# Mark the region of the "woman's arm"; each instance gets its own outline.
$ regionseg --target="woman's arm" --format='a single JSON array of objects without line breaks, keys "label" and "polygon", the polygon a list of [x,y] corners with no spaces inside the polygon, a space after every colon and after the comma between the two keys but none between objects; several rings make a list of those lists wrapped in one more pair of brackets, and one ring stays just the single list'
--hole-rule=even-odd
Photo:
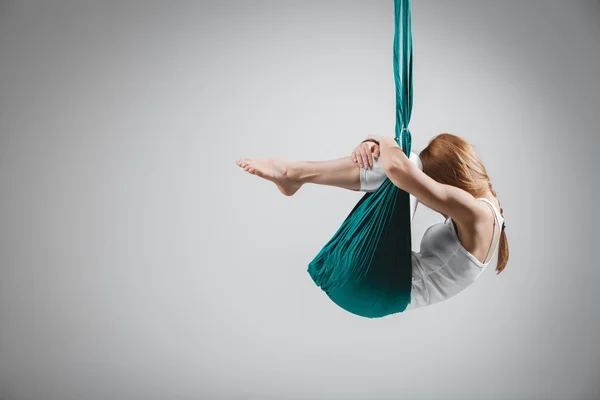
[{"label": "woman's arm", "polygon": [[438,183],[423,172],[407,158],[403,151],[391,137],[384,137],[371,135],[370,137],[380,141],[380,157],[385,173],[396,186],[408,192],[414,196],[421,202],[430,208],[450,217],[454,220],[464,222],[475,221],[480,210],[474,197],[462,189],[452,186]]}]

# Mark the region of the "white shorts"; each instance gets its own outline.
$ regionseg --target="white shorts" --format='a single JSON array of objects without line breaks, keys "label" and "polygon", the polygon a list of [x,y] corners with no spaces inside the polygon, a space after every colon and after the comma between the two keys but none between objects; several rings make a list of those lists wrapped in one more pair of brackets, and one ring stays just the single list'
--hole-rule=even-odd
[{"label": "white shorts", "polygon": [[[386,180],[386,176],[381,163],[381,156],[373,161],[373,167],[369,168],[360,168],[360,191],[367,192],[373,192]],[[411,193],[410,198],[411,219],[413,218],[415,213],[418,201]],[[409,160],[419,167],[422,171],[423,167],[421,161],[418,155],[411,152]]]}]

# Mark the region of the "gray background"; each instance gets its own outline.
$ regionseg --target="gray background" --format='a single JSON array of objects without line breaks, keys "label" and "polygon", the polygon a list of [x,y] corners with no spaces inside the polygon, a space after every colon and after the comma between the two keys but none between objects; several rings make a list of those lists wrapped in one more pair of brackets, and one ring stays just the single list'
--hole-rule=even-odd
[{"label": "gray background", "polygon": [[[393,1],[52,1],[0,2],[0,400],[183,399],[598,399],[600,367],[597,244],[598,213],[594,209],[599,190],[595,153],[599,150],[600,80],[600,5],[599,1],[511,0],[504,1],[424,0],[413,1],[415,102],[411,126],[417,151],[439,132],[453,132],[473,142],[486,164],[506,214],[512,259],[502,275],[487,271],[479,281],[454,298],[435,306],[378,320],[361,319],[336,307],[312,282],[305,269],[362,194],[325,187],[305,187],[292,198],[283,197],[272,184],[243,172],[234,164],[237,157],[281,157],[316,160],[344,157],[369,133],[393,135],[395,106],[392,69]],[[414,223],[415,249],[426,227],[442,218],[420,207]]]}]

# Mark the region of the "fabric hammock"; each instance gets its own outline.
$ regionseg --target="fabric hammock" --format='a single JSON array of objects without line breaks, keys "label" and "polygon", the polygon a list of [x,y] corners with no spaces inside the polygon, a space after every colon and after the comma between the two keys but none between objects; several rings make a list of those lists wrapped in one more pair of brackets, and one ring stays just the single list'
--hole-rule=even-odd
[{"label": "fabric hammock", "polygon": [[[404,311],[410,302],[412,276],[411,227],[409,193],[396,187],[388,178],[375,192],[365,194],[352,210],[339,229],[309,264],[308,271],[315,283],[340,307],[356,315],[371,318],[376,318]],[[408,157],[411,150],[411,134],[408,127],[410,121],[413,101],[412,80],[412,41],[410,0],[394,0],[395,20],[395,29],[393,49],[393,61],[396,96],[396,114],[395,139]]]}]

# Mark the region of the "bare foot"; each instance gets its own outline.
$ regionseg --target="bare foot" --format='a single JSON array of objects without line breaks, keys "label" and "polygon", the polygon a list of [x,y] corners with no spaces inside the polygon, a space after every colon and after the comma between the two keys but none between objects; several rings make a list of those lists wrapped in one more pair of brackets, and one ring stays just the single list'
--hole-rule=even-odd
[{"label": "bare foot", "polygon": [[275,183],[280,191],[287,196],[291,196],[296,193],[302,184],[295,173],[294,162],[289,160],[268,158],[241,158],[236,160],[236,164],[246,171],[252,174]]}]

